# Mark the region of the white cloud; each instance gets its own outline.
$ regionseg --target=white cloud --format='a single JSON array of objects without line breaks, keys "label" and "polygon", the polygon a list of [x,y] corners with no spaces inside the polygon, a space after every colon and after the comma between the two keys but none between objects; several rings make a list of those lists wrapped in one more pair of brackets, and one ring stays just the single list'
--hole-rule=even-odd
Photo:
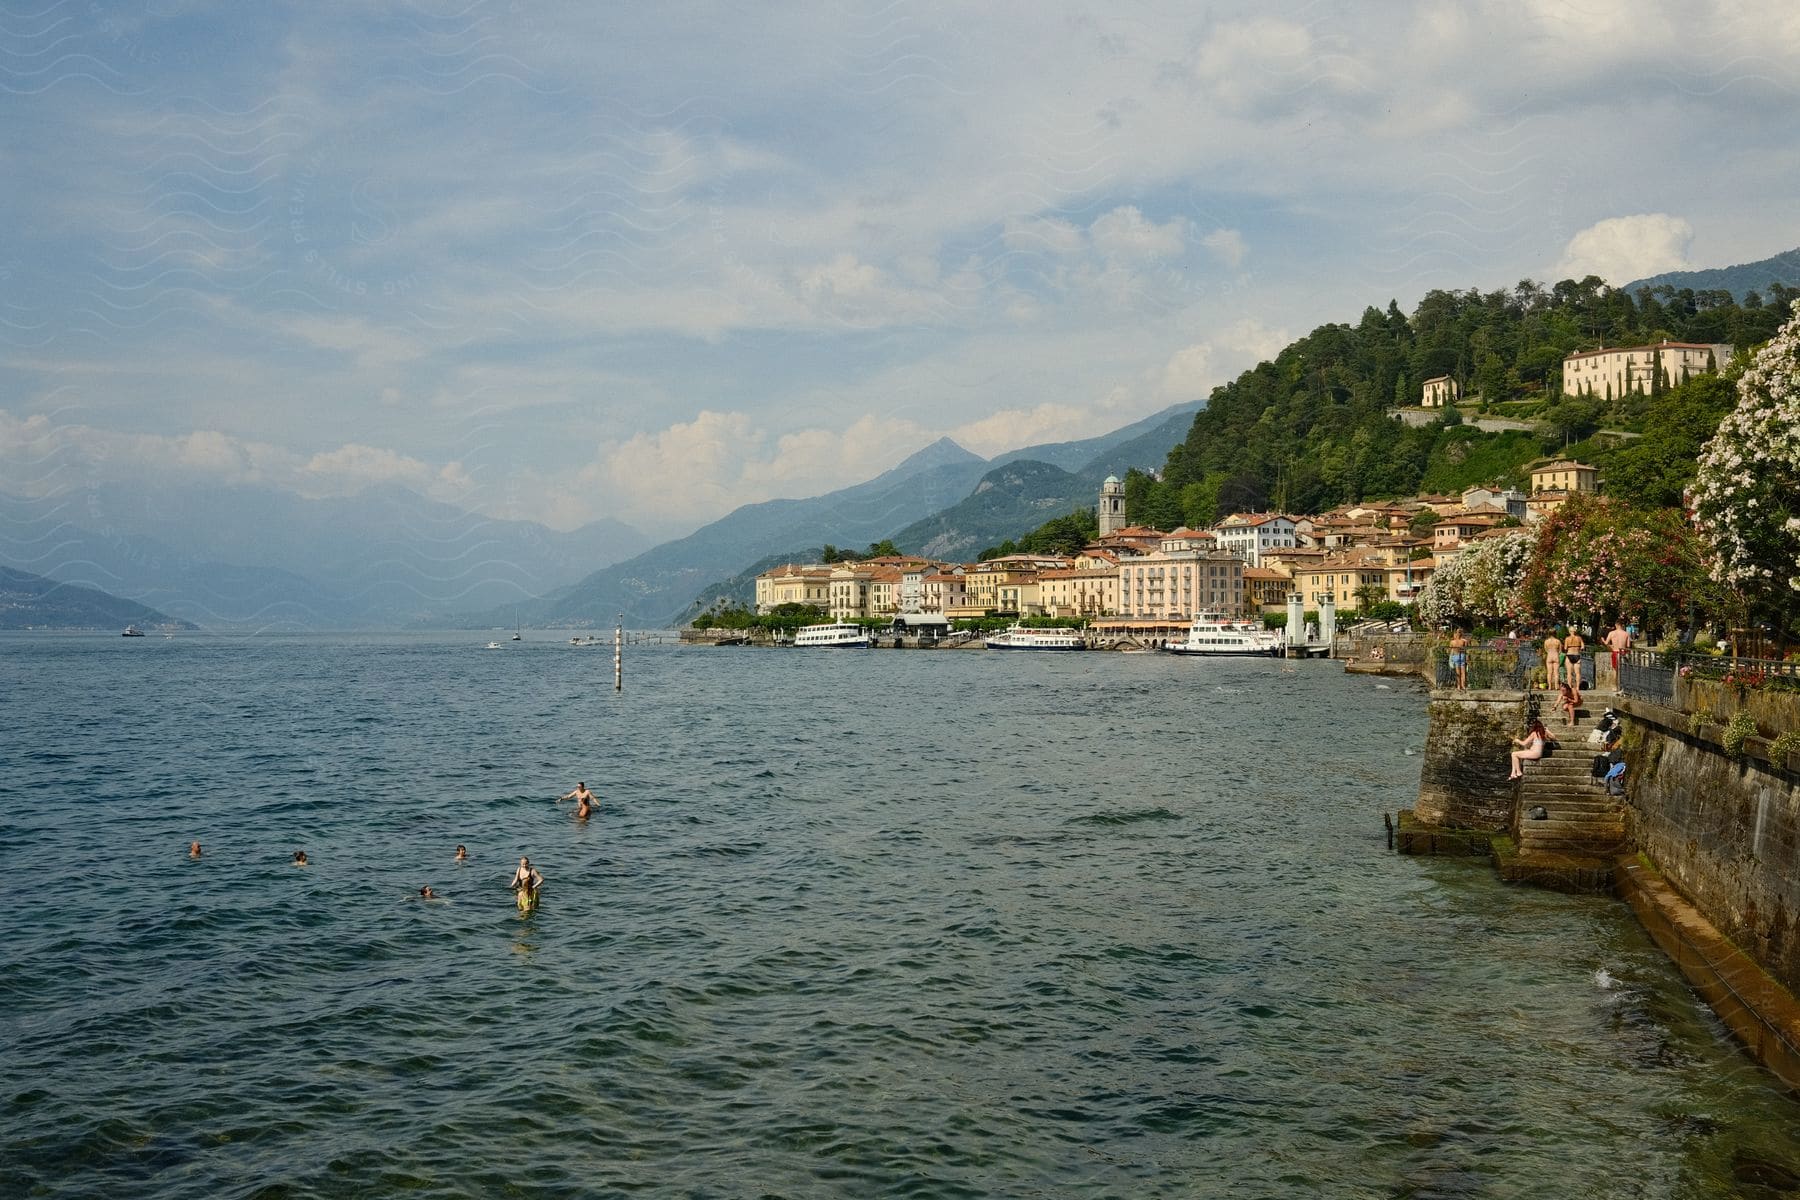
[{"label": "white cloud", "polygon": [[1192,344],[1176,351],[1168,360],[1161,373],[1158,390],[1165,401],[1178,402],[1204,397],[1215,387],[1237,373],[1272,357],[1293,340],[1286,330],[1269,328],[1252,319],[1244,318],[1222,327],[1208,340]]},{"label": "white cloud", "polygon": [[1034,444],[1068,440],[1092,435],[1098,432],[1094,410],[1059,403],[1045,403],[1029,408],[1007,408],[958,426],[948,434],[959,444],[985,457]]},{"label": "white cloud", "polygon": [[1238,230],[1221,228],[1212,232],[1201,239],[1201,245],[1214,254],[1221,263],[1232,270],[1239,269],[1248,254],[1248,246],[1242,234]]},{"label": "white cloud", "polygon": [[460,463],[440,468],[389,449],[350,443],[329,451],[314,455],[299,470],[333,494],[354,491],[374,484],[397,483],[417,488],[429,488],[435,483],[452,481],[458,478]]},{"label": "white cloud", "polygon": [[1109,258],[1136,260],[1179,257],[1186,249],[1187,220],[1179,216],[1159,225],[1147,219],[1137,206],[1125,205],[1114,209],[1094,221],[1090,228],[1090,235],[1096,249]]},{"label": "white cloud", "polygon": [[[704,410],[697,417],[602,448],[594,462],[580,472],[581,487],[563,497],[548,499],[550,523],[566,527],[607,511],[652,528],[699,524],[744,504],[781,497],[806,497],[861,482],[891,467],[935,437],[910,420],[867,413],[842,430],[810,428],[774,435],[745,412]],[[618,497],[617,508],[607,505],[609,497]]]},{"label": "white cloud", "polygon": [[1687,251],[1695,232],[1687,220],[1663,212],[1607,218],[1577,233],[1567,244],[1562,258],[1554,270],[1555,277],[1579,279],[1592,273],[1616,287],[1647,276],[1688,267]]},{"label": "white cloud", "polygon": [[1203,342],[1188,346],[1176,352],[1164,367],[1161,383],[1162,393],[1177,400],[1205,395],[1217,381],[1211,365],[1213,351],[1211,344]]},{"label": "white cloud", "polygon": [[1080,253],[1086,244],[1083,232],[1069,221],[1052,217],[1035,217],[1031,218],[1007,217],[1003,224],[1003,242],[1011,249],[1035,252],[1046,252],[1059,257]]}]

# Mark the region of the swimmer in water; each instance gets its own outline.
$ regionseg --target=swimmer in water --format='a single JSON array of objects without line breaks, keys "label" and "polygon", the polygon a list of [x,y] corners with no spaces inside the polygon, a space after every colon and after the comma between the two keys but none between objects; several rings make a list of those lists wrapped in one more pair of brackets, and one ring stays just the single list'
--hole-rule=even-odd
[{"label": "swimmer in water", "polygon": [[309,860],[304,850],[298,850],[294,853],[292,864],[299,867],[304,867],[309,865]]},{"label": "swimmer in water", "polygon": [[559,802],[570,799],[576,799],[579,805],[584,807],[592,804],[595,798],[583,782],[578,782],[575,789],[557,798]]},{"label": "swimmer in water", "polygon": [[420,898],[427,900],[437,899],[438,897],[432,888],[428,885],[421,887],[419,891]]},{"label": "swimmer in water", "polygon": [[536,905],[538,891],[544,880],[542,874],[532,865],[527,857],[521,857],[518,867],[508,886],[517,894],[518,907],[522,910],[527,911]]},{"label": "swimmer in water", "polygon": [[468,853],[464,845],[459,844],[456,848],[455,856],[455,860],[460,862],[468,860]]},{"label": "swimmer in water", "polygon": [[190,843],[189,852],[190,859],[196,859],[202,857],[202,845],[197,841]]}]

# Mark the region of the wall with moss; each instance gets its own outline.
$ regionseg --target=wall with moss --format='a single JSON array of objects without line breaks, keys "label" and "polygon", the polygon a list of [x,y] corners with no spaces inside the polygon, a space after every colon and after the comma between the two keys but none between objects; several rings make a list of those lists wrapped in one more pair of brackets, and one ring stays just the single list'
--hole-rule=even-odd
[{"label": "wall with moss", "polygon": [[1438,692],[1434,693],[1430,702],[1430,723],[1422,762],[1420,792],[1413,812],[1419,820],[1435,825],[1500,832],[1511,828],[1515,793],[1509,781],[1511,739],[1522,731],[1524,720],[1519,692]]},{"label": "wall with moss", "polygon": [[1625,745],[1627,756],[1628,832],[1633,842],[1709,922],[1791,991],[1800,991],[1800,779],[1760,757],[1729,754],[1720,741],[1721,727],[1672,710],[1624,700],[1628,721]]}]

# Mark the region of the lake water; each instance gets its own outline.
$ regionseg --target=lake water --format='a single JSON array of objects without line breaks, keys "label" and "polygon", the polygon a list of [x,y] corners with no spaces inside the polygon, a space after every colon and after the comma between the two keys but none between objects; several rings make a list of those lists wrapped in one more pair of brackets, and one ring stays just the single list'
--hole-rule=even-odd
[{"label": "lake water", "polygon": [[[252,638],[0,637],[0,893],[8,913],[0,985],[0,1196],[970,1196],[1687,1197],[1771,1195],[1800,1164],[1800,1107],[1736,1049],[1618,902],[1507,888],[1466,861],[1404,859],[1385,851],[1381,814],[1411,803],[1426,720],[1420,692],[1306,664],[1107,654],[1051,655],[628,647],[624,694],[611,692],[611,654],[539,633],[491,652],[484,635]],[[539,910],[521,919],[504,884],[520,853],[547,875]],[[584,826],[552,799],[581,779],[601,794],[601,811]]]}]

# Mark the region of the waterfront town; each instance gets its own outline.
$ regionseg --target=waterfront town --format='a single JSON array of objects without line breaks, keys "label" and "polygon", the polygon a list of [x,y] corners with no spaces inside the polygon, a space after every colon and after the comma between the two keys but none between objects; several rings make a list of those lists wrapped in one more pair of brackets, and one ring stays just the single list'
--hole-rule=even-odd
[{"label": "waterfront town", "polygon": [[969,563],[940,562],[923,556],[891,555],[831,564],[785,564],[764,572],[755,581],[755,612],[765,615],[791,603],[816,607],[835,621],[882,621],[923,630],[992,617],[1073,619],[1083,621],[1099,636],[1157,642],[1183,632],[1202,611],[1239,619],[1286,613],[1295,593],[1307,611],[1317,610],[1328,594],[1343,611],[1368,614],[1384,603],[1411,605],[1437,570],[1472,546],[1543,518],[1577,494],[1598,495],[1601,484],[1594,466],[1558,458],[1530,470],[1530,490],[1473,487],[1456,496],[1424,495],[1388,502],[1344,505],[1319,514],[1232,513],[1206,529],[1159,530],[1126,523],[1123,483],[1109,476],[1097,496],[1098,535],[1075,555],[1015,553]]}]

